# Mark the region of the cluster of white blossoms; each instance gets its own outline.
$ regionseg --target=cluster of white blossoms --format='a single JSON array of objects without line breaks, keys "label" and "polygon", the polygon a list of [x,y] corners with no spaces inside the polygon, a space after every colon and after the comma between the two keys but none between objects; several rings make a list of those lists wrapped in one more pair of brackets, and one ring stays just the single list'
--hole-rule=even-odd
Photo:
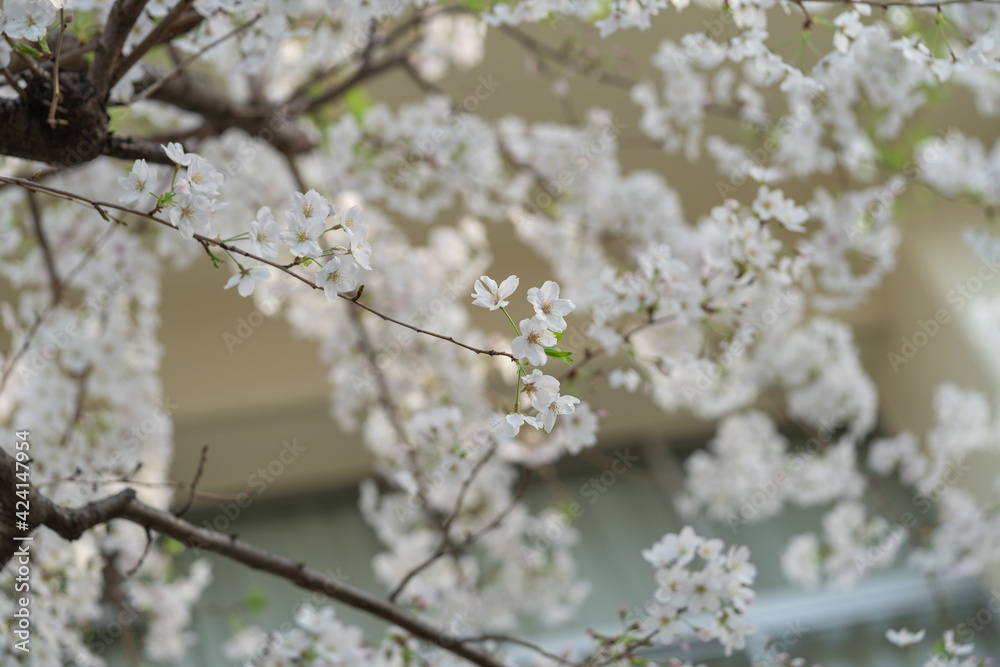
[{"label": "cluster of white blossoms", "polygon": [[[931,650],[928,658],[922,667],[985,667],[992,664],[992,660],[980,658],[973,654],[975,650],[974,642],[966,642],[961,637],[957,637],[954,628],[944,631],[942,637]],[[891,629],[886,632],[886,639],[893,644],[904,649],[912,645],[922,642],[926,634],[925,630],[912,632],[905,628],[897,630]],[[973,635],[972,629],[968,629],[962,633]]]},{"label": "cluster of white blossoms", "polygon": [[[491,428],[503,438],[515,439],[524,423],[550,434],[559,415],[573,415],[580,400],[573,396],[560,394],[560,381],[536,368],[528,375],[527,366],[544,366],[550,357],[572,362],[571,354],[556,347],[567,327],[565,316],[571,313],[575,306],[571,300],[559,298],[559,284],[547,280],[541,288],[529,288],[527,298],[536,313],[530,318],[522,319],[514,329],[520,334],[511,341],[510,348],[518,367],[517,388],[514,411],[504,416],[494,417],[491,421]],[[510,276],[499,284],[484,274],[476,283],[473,304],[491,310],[501,310],[514,327],[514,321],[507,312],[508,299],[518,287],[519,281],[516,276]],[[529,405],[537,412],[533,415],[526,415],[520,410],[522,392]]]},{"label": "cluster of white blossoms", "polygon": [[373,661],[374,651],[364,645],[362,632],[359,628],[345,624],[336,617],[334,607],[325,606],[318,609],[310,604],[302,604],[295,612],[295,627],[280,633],[266,633],[255,626],[247,626],[226,643],[225,652],[227,659],[253,667],[281,667],[294,664],[307,664],[317,667],[350,667],[363,664],[379,664]]},{"label": "cluster of white blossoms", "polygon": [[812,533],[793,536],[781,558],[782,572],[789,582],[806,589],[817,589],[822,582],[838,589],[850,589],[873,571],[886,568],[893,563],[898,552],[907,539],[908,529],[900,523],[894,524],[880,516],[869,516],[861,502],[845,501],[835,506],[822,520],[823,535],[821,539]]},{"label": "cluster of white blossoms", "polygon": [[[574,528],[542,541],[555,510],[532,511],[520,499],[521,472],[596,445],[600,410],[562,392],[585,382],[645,394],[664,412],[687,411],[718,426],[706,449],[688,458],[677,506],[739,531],[791,507],[818,507],[827,512],[818,531],[793,537],[781,560],[787,579],[802,586],[853,585],[872,570],[891,565],[907,540],[912,568],[937,575],[977,575],[1000,558],[1000,522],[995,495],[980,499],[960,489],[968,455],[993,454],[1000,430],[990,400],[947,384],[935,396],[936,423],[922,440],[906,432],[873,439],[879,398],[843,314],[866,300],[895,266],[901,237],[897,204],[917,186],[982,207],[997,206],[1000,150],[957,129],[917,140],[917,115],[942,93],[968,94],[984,118],[1000,113],[1000,7],[988,1],[868,11],[864,2],[833,4],[732,0],[723,13],[715,2],[524,0],[481,8],[376,0],[194,0],[202,21],[173,43],[178,54],[199,54],[217,89],[235,101],[292,108],[319,85],[315,73],[343,73],[392,55],[389,35],[413,35],[407,72],[442,82],[483,59],[485,38],[519,25],[572,20],[592,24],[602,36],[647,26],[670,9],[713,12],[697,32],[663,43],[629,84],[639,123],[596,108],[565,124],[495,116],[486,107],[514,86],[483,75],[459,101],[438,94],[393,105],[368,102],[355,85],[345,110],[280,117],[284,128],[300,130],[318,147],[295,157],[295,175],[281,151],[235,128],[197,143],[198,154],[167,144],[172,170],[138,159],[128,174],[100,160],[59,173],[60,187],[103,202],[114,191],[124,204],[163,216],[177,229],[136,235],[68,203],[44,204],[41,243],[19,190],[0,189],[0,274],[19,294],[0,313],[15,347],[37,338],[0,391],[0,421],[36,435],[36,480],[56,502],[75,507],[135,483],[142,500],[166,508],[172,408],[157,379],[160,274],[204,255],[235,267],[227,284],[318,346],[329,389],[330,413],[341,427],[360,429],[380,478],[361,487],[361,511],[385,547],[373,561],[377,578],[407,611],[446,627],[460,620],[465,633],[513,632],[524,617],[564,623],[587,595],[572,554]],[[99,664],[112,611],[104,605],[104,563],[127,573],[144,555],[145,531],[114,521],[71,544],[39,529],[34,614],[38,665]],[[702,612],[697,635],[741,647],[753,573],[747,555],[684,530],[647,551],[657,572],[657,611],[642,624],[661,643],[681,639],[677,619]],[[204,564],[178,576],[170,545],[158,540],[120,590],[146,626],[145,654],[154,660],[179,661],[192,642],[192,606],[209,578]],[[325,610],[302,613],[286,650],[267,659],[401,665],[425,645],[396,630],[382,643],[368,643]],[[0,11],[0,67],[18,66],[59,29],[59,8],[98,25],[111,12],[112,0],[5,0]],[[468,303],[505,313],[519,281],[484,277],[493,262],[485,225],[530,245],[555,279],[527,292],[533,315],[511,320],[514,337],[475,328]],[[693,212],[659,172],[624,169],[618,156],[625,142],[694,160],[704,156],[718,172],[715,204]],[[200,115],[146,98],[129,104],[130,122],[165,136],[199,136]],[[890,478],[918,494],[911,525],[867,510],[870,474]],[[833,44],[807,67],[768,24],[771,13],[786,9],[807,18],[809,44]],[[602,78],[602,64],[627,58],[596,40],[557,67]],[[126,52],[142,43],[179,1],[150,0],[126,39]],[[1000,257],[1000,236],[986,226],[964,232],[969,245],[986,261]],[[137,61],[111,90],[111,100],[129,102],[150,72]],[[349,302],[364,284],[364,305],[421,331],[376,319]],[[944,659],[965,667],[971,651],[945,637]],[[235,644],[256,650],[278,636],[248,629]],[[3,174],[34,173],[40,166],[4,159]],[[72,292],[53,299],[53,281],[74,273]],[[719,129],[731,119],[751,130],[744,142]],[[0,595],[0,630],[8,635],[9,601]],[[515,397],[496,395],[497,377],[513,386]],[[435,225],[412,235],[402,220]],[[37,314],[53,303],[51,312],[33,335]],[[378,260],[373,266],[370,237],[377,234]],[[366,49],[374,25],[380,42]],[[441,651],[432,664],[452,664]]]},{"label": "cluster of white blossoms", "polygon": [[[290,206],[285,213],[286,226],[279,225],[268,205],[259,208],[247,231],[223,240],[216,236],[213,222],[218,211],[228,206],[228,202],[208,197],[220,194],[226,179],[208,160],[194,153],[186,153],[180,144],[171,143],[163,146],[166,155],[176,164],[170,183],[161,194],[154,194],[157,184],[157,172],[143,160],[137,160],[128,176],[119,178],[119,184],[127,193],[119,198],[122,203],[141,206],[150,195],[156,197],[156,211],[167,208],[170,221],[184,239],[193,239],[195,234],[228,243],[247,242],[249,251],[260,260],[275,260],[284,247],[297,264],[315,262],[319,267],[315,273],[316,286],[324,290],[328,300],[334,301],[340,293],[355,291],[360,270],[371,271],[372,248],[368,240],[363,211],[356,205],[340,211],[316,191],[294,192],[289,196]],[[258,280],[267,280],[272,275],[264,266],[244,267],[236,256],[227,250],[238,270],[225,285],[226,289],[237,287],[240,296],[252,295]],[[347,245],[331,245],[326,233],[342,229],[347,235]]]},{"label": "cluster of white blossoms", "polygon": [[692,630],[699,641],[718,640],[725,648],[727,655],[746,646],[746,638],[755,630],[746,618],[746,612],[756,598],[751,586],[756,576],[756,567],[749,562],[750,552],[746,546],[732,546],[725,552],[722,540],[701,538],[689,525],[678,534],[669,534],[642,553],[643,558],[654,567],[657,586],[652,601],[645,606],[648,616],[640,621],[642,632],[653,633],[654,644],[671,645]]},{"label": "cluster of white blossoms", "polygon": [[[163,510],[170,506],[174,490],[166,485],[173,447],[173,415],[185,402],[164,394],[159,374],[163,348],[158,339],[161,268],[158,258],[140,238],[70,204],[46,205],[43,224],[49,243],[45,249],[13,221],[24,194],[7,188],[0,193],[0,232],[8,236],[0,249],[0,277],[17,288],[17,299],[0,303],[0,320],[16,351],[34,334],[38,344],[28,348],[14,367],[9,356],[0,359],[0,367],[7,371],[0,400],[0,422],[29,426],[32,458],[31,482],[59,505],[75,508],[132,487],[140,500]],[[195,560],[188,571],[177,566],[174,549],[154,546],[146,552],[147,533],[138,525],[115,520],[70,542],[47,530],[36,531],[32,545],[32,666],[57,667],[68,664],[100,667],[120,640],[123,625],[146,628],[137,644],[152,661],[177,662],[197,640],[190,628],[194,605],[212,579],[207,560]],[[0,633],[13,638],[14,585],[15,569],[6,568],[0,578]],[[84,171],[65,173],[61,184],[71,191],[96,197],[107,193],[111,184]],[[47,256],[57,277],[73,276],[73,296],[54,302],[52,275],[45,270]],[[120,603],[116,606],[105,605],[109,584]],[[51,304],[51,313],[39,323],[38,314]]]}]

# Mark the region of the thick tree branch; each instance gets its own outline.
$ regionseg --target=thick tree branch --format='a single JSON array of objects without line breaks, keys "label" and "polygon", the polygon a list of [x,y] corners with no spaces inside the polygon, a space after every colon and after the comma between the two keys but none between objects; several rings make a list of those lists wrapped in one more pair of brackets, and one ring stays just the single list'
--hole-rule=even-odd
[{"label": "thick tree branch", "polygon": [[123,46],[130,31],[146,5],[147,0],[116,0],[110,11],[97,45],[93,63],[90,70],[90,80],[100,100],[105,101],[112,85]]},{"label": "thick tree branch", "polygon": [[170,11],[129,54],[122,57],[115,67],[112,79],[112,84],[117,81],[152,48],[190,30],[199,24],[202,19],[201,15],[189,8],[193,5],[193,0],[180,0]]},{"label": "thick tree branch", "polygon": [[235,127],[255,136],[259,136],[270,142],[282,153],[295,154],[311,149],[313,145],[307,136],[292,124],[284,107],[260,107],[237,104],[228,97],[219,85],[186,72],[181,73],[171,80],[163,81],[164,73],[150,70],[146,77],[136,86],[136,95],[143,95],[144,89],[156,85],[160,87],[149,97],[173,106],[200,114],[218,134],[231,127]]},{"label": "thick tree branch", "polygon": [[[458,642],[448,633],[371,594],[325,576],[292,559],[277,555],[218,532],[198,527],[178,517],[136,500],[134,489],[126,489],[115,495],[75,509],[59,507],[33,487],[29,490],[31,507],[28,524],[32,527],[46,526],[67,540],[75,540],[89,530],[113,519],[123,519],[170,537],[188,546],[219,554],[249,567],[278,576],[303,589],[316,592],[387,621],[402,628],[418,638],[436,645],[480,667],[503,667],[501,662],[463,643]],[[14,553],[13,527],[6,524],[13,518],[13,490],[17,481],[15,459],[5,450],[0,447],[0,489],[4,490],[0,499],[3,521],[0,525],[0,565],[6,564]]]}]

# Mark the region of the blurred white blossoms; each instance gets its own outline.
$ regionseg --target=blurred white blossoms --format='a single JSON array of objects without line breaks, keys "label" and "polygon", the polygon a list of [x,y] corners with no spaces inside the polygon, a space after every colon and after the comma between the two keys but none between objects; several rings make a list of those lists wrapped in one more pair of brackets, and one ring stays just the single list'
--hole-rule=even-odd
[{"label": "blurred white blossoms", "polygon": [[803,208],[795,205],[794,201],[785,197],[781,190],[771,190],[766,186],[761,186],[755,200],[752,205],[752,209],[763,222],[774,218],[790,231],[799,232],[806,232],[804,224],[809,218],[808,212]]},{"label": "blurred white blossoms", "polygon": [[925,636],[925,630],[921,630],[915,633],[910,631],[905,627],[898,630],[890,629],[886,631],[886,639],[890,642],[899,647],[904,647],[921,642]]},{"label": "blurred white blossoms", "polygon": [[364,645],[363,634],[360,628],[346,624],[336,618],[335,610],[328,606],[319,609],[305,603],[295,612],[295,627],[276,633],[269,634],[254,625],[246,627],[226,643],[223,651],[229,660],[276,667],[295,664],[311,664],[329,667],[351,667],[364,664],[374,664],[374,649]]},{"label": "blurred white blossoms", "polygon": [[498,286],[496,282],[484,274],[475,284],[475,293],[471,295],[474,299],[473,304],[491,310],[502,308],[510,304],[507,300],[518,287],[519,281],[516,275],[511,275]]},{"label": "blurred white blossoms", "polygon": [[[649,615],[641,621],[642,632],[654,634],[655,643],[667,645],[684,636],[690,627],[700,641],[720,640],[728,655],[746,646],[746,639],[754,630],[745,617],[747,610],[756,598],[751,586],[756,576],[756,568],[749,560],[750,550],[745,546],[732,546],[725,554],[722,540],[701,538],[688,525],[678,534],[668,534],[650,548],[642,551],[643,558],[655,568],[656,589],[653,602],[647,604],[645,611]],[[709,614],[708,621],[698,617],[703,614]]]}]

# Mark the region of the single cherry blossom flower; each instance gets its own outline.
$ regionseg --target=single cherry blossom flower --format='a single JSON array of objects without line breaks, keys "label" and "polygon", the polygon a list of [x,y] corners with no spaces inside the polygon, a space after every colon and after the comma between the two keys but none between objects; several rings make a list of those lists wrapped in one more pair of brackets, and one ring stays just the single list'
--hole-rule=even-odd
[{"label": "single cherry blossom flower", "polygon": [[918,643],[924,639],[925,635],[925,630],[921,630],[915,633],[910,631],[905,627],[898,630],[891,629],[887,630],[885,636],[888,641],[899,647],[904,648],[910,645]]},{"label": "single cherry blossom flower", "polygon": [[273,259],[277,257],[279,240],[282,232],[281,226],[276,222],[270,209],[266,206],[260,208],[257,213],[257,220],[250,222],[249,237],[251,249],[254,253],[268,259]]},{"label": "single cherry blossom flower", "polygon": [[254,267],[247,269],[240,269],[239,273],[233,275],[229,279],[224,288],[228,289],[238,285],[238,293],[244,297],[250,296],[254,292],[255,280],[269,279],[270,275],[269,270],[263,267]]},{"label": "single cherry blossom flower", "polygon": [[536,418],[543,427],[547,433],[550,433],[555,424],[556,420],[559,415],[570,414],[574,412],[576,404],[580,403],[578,398],[567,395],[557,397],[540,411]]},{"label": "single cherry blossom flower", "polygon": [[348,292],[354,290],[357,285],[356,275],[359,269],[357,263],[348,256],[335,256],[316,272],[316,282],[318,286],[322,287],[329,301],[336,301],[338,292]]},{"label": "single cherry blossom flower", "polygon": [[281,232],[280,239],[289,244],[292,254],[298,257],[316,257],[322,253],[317,241],[324,231],[323,220],[308,219],[300,212],[290,210],[288,216],[289,230]]},{"label": "single cherry blossom flower", "polygon": [[327,200],[314,190],[310,189],[307,193],[304,194],[297,192],[290,194],[290,211],[302,217],[307,221],[311,222],[316,221],[322,223],[332,214],[333,209]]},{"label": "single cherry blossom flower", "polygon": [[475,298],[473,304],[490,310],[494,310],[504,307],[510,302],[506,300],[518,288],[519,280],[516,275],[511,275],[498,286],[496,282],[484,274],[475,284],[476,293],[470,295]]},{"label": "single cherry blossom flower", "polygon": [[556,332],[563,332],[566,328],[566,323],[564,317],[574,309],[574,305],[571,300],[559,298],[559,285],[553,281],[546,281],[541,288],[529,288],[527,297],[528,301],[534,308],[537,317],[545,321],[547,327]]},{"label": "single cherry blossom flower", "polygon": [[126,190],[126,194],[120,197],[119,201],[123,203],[132,203],[139,199],[148,189],[154,176],[153,172],[144,159],[139,159],[134,162],[132,169],[127,177],[118,177],[119,184]]},{"label": "single cherry blossom flower", "polygon": [[557,343],[555,334],[548,329],[544,321],[537,317],[520,320],[519,327],[521,334],[512,341],[511,348],[513,354],[516,359],[528,359],[529,363],[536,366],[544,365],[548,359],[544,347],[552,347]]},{"label": "single cherry blossom flower", "polygon": [[523,390],[530,401],[531,405],[540,410],[552,403],[559,395],[560,382],[557,379],[543,374],[539,369],[534,369],[531,374],[526,376],[521,379]]}]

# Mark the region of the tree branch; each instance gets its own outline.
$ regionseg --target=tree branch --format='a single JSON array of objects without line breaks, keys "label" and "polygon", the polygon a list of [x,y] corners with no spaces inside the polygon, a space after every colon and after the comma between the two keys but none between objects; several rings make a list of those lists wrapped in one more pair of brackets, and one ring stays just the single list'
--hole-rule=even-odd
[{"label": "tree branch", "polygon": [[[480,667],[503,667],[501,662],[455,639],[448,633],[366,592],[325,576],[289,558],[271,553],[218,532],[198,527],[178,517],[136,500],[134,489],[126,489],[113,496],[73,509],[59,507],[34,487],[29,487],[31,507],[28,522],[32,529],[43,525],[68,540],[76,540],[87,531],[113,519],[123,519],[172,538],[188,546],[216,553],[254,569],[272,574],[288,581],[301,588],[319,593],[403,628],[417,638],[434,644]],[[0,499],[3,521],[0,525],[0,566],[6,565],[14,553],[13,528],[6,523],[13,517],[13,490],[17,481],[15,459],[5,450],[0,447],[0,487],[5,491]]]},{"label": "tree branch", "polygon": [[[111,219],[125,225],[125,221],[108,214],[106,210],[116,210],[135,215],[155,222],[176,231],[177,227],[168,221],[149,213],[115,203],[95,200],[64,190],[21,178],[0,176],[0,183],[6,183],[20,186],[28,190],[43,193],[61,199],[85,205],[96,210],[106,219]],[[476,353],[491,356],[502,356],[515,360],[511,353],[497,350],[477,348],[447,336],[423,329],[391,317],[361,302],[355,297],[339,292],[338,297],[389,322],[402,326],[418,333],[440,339]],[[292,271],[290,266],[282,265],[272,260],[266,259],[236,246],[195,233],[193,239],[205,245],[211,245],[222,249],[257,261],[289,275],[313,289],[322,289],[308,278]]]},{"label": "tree branch", "polygon": [[116,64],[111,80],[112,85],[117,81],[152,48],[190,30],[199,24],[203,18],[195,12],[193,17],[185,16],[185,21],[178,23],[182,17],[193,4],[193,0],[180,0],[169,12],[150,32],[143,40]]},{"label": "tree branch", "polygon": [[111,9],[96,47],[93,64],[90,69],[90,80],[100,100],[105,101],[114,81],[114,76],[124,43],[129,33],[145,7],[147,0],[117,0]]}]

